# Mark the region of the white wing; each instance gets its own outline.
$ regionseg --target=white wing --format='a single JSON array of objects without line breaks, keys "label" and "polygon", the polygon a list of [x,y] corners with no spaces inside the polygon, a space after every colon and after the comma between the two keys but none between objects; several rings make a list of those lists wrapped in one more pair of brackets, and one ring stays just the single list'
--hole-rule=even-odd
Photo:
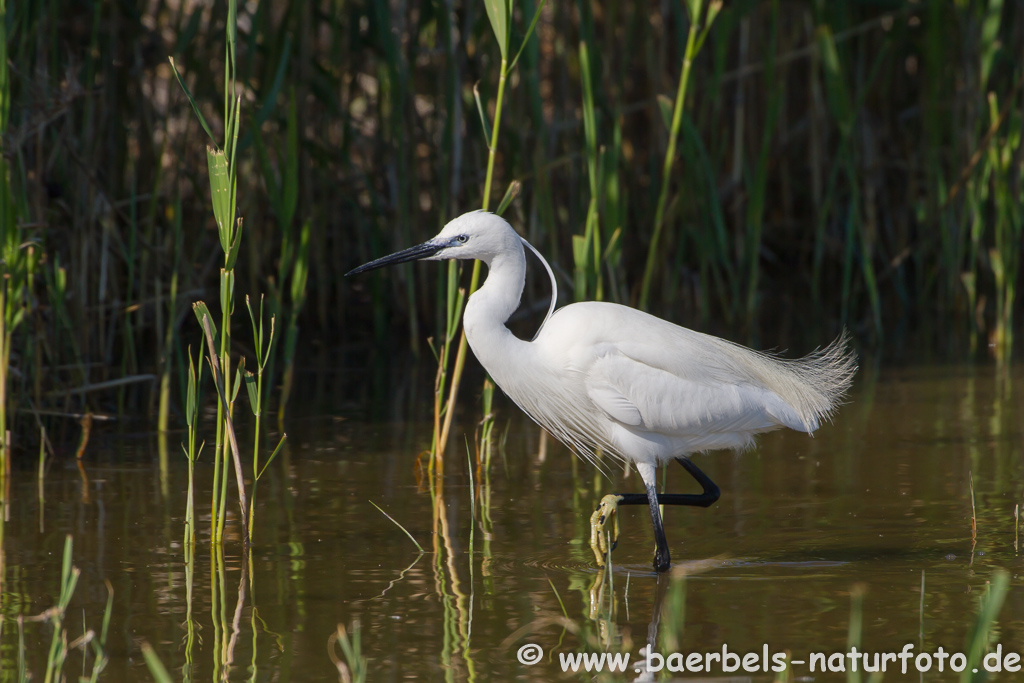
[{"label": "white wing", "polygon": [[621,424],[668,436],[693,437],[726,432],[756,433],[784,426],[799,430],[804,428],[799,415],[776,394],[765,388],[742,382],[727,383],[703,381],[698,372],[694,378],[682,377],[666,370],[648,365],[617,351],[599,357],[588,370],[586,384],[588,396],[607,416]]},{"label": "white wing", "polygon": [[641,312],[615,304],[590,302],[572,305],[559,310],[546,327],[552,348],[564,349],[564,366],[582,375],[589,398],[609,416],[622,425],[669,433],[693,433],[693,429],[717,431],[760,431],[781,426],[812,433],[835,408],[849,386],[857,364],[847,349],[845,334],[827,348],[801,359],[785,360],[663,321]]}]

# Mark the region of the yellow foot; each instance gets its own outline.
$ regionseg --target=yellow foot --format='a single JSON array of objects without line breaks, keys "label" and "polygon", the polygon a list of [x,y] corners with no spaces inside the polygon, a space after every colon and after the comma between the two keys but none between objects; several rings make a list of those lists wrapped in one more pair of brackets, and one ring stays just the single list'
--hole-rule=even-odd
[{"label": "yellow foot", "polygon": [[595,555],[596,562],[599,567],[605,567],[605,559],[609,551],[609,542],[606,534],[610,524],[612,532],[610,544],[613,549],[617,542],[619,531],[617,516],[617,507],[623,496],[610,494],[603,497],[597,508],[591,517],[591,535],[590,546]]}]

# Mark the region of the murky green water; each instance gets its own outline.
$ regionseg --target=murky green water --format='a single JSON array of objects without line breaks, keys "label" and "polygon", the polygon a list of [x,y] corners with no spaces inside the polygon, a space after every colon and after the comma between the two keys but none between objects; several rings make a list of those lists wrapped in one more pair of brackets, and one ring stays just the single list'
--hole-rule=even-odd
[{"label": "murky green water", "polygon": [[[260,483],[251,576],[245,576],[237,535],[227,542],[222,571],[216,571],[206,533],[201,535],[192,576],[183,564],[182,529],[187,471],[174,439],[163,491],[155,437],[94,437],[86,457],[86,484],[70,456],[49,466],[40,505],[35,470],[28,462],[14,468],[9,515],[3,538],[3,677],[16,680],[19,630],[16,617],[38,615],[56,603],[64,538],[71,533],[80,577],[66,617],[70,639],[101,626],[109,581],[114,593],[107,649],[111,660],[100,680],[151,680],[139,647],[150,642],[176,680],[338,681],[328,646],[337,626],[358,620],[371,680],[562,680],[558,653],[607,650],[637,652],[651,634],[681,624],[680,651],[778,652],[806,661],[811,652],[846,652],[852,589],[863,584],[863,647],[872,652],[962,650],[986,583],[998,567],[1011,571],[1011,585],[993,637],[1008,651],[1024,653],[1024,596],[1015,541],[1014,507],[1023,501],[1024,405],[988,367],[884,371],[873,381],[861,376],[848,405],[813,438],[784,432],[766,435],[752,453],[696,456],[695,460],[723,489],[722,499],[710,509],[668,508],[665,525],[675,561],[693,570],[680,590],[649,570],[654,544],[646,508],[623,508],[613,576],[596,571],[588,544],[590,511],[605,492],[643,490],[636,475],[609,481],[553,443],[538,457],[538,430],[510,405],[502,404],[497,432],[510,420],[504,456],[496,454],[489,480],[471,482],[464,449],[450,453],[442,489],[431,491],[418,480],[416,460],[430,427],[419,423],[375,424],[333,417],[299,419],[290,424],[290,447]],[[26,621],[22,627],[28,668],[42,681],[52,630],[48,624]],[[198,469],[201,530],[208,527],[210,460],[205,454]],[[528,642],[542,646],[545,656],[534,666],[519,664],[516,653]],[[695,485],[679,467],[669,469],[668,490],[687,492]],[[845,674],[810,674],[809,664],[792,667],[797,680],[843,680]],[[421,555],[397,526],[370,505],[371,500],[406,527],[428,552]],[[774,673],[724,673],[717,663],[711,674],[692,672],[681,677],[738,675],[768,681]],[[71,681],[82,671],[82,656],[73,651],[64,670]],[[973,478],[978,541],[972,553],[970,474]],[[912,679],[955,680],[959,675],[933,671]],[[186,609],[192,581],[192,643]],[[1024,373],[1012,373],[1019,390]],[[633,672],[609,680],[634,680]]]}]

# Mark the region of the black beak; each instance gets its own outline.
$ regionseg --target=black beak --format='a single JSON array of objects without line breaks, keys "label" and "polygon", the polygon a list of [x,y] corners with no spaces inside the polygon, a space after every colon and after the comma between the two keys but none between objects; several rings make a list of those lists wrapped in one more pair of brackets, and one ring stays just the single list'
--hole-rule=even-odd
[{"label": "black beak", "polygon": [[348,272],[346,276],[354,275],[371,270],[391,265],[427,258],[439,252],[448,245],[438,244],[432,240],[421,244],[375,260],[358,267]]}]

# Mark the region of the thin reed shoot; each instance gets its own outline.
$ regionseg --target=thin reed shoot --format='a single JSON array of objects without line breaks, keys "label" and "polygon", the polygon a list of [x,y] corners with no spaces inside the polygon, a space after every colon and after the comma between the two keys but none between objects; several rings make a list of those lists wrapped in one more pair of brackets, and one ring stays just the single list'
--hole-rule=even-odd
[{"label": "thin reed shoot", "polygon": [[421,554],[426,552],[412,534],[402,525],[390,515],[372,501],[368,501],[372,505],[401,530],[413,543]]}]

